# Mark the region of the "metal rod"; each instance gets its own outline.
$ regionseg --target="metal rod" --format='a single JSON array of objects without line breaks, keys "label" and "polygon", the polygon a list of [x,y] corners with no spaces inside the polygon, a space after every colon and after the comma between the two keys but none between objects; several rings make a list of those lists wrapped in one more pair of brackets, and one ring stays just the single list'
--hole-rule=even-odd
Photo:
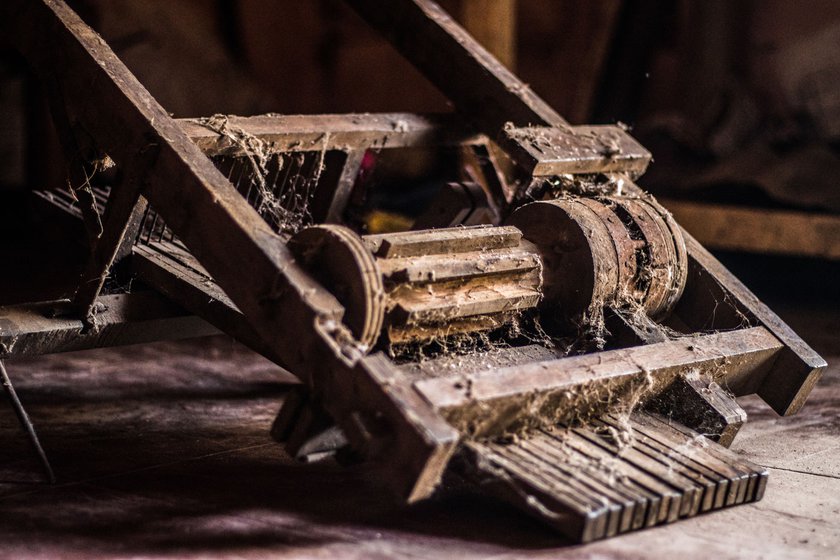
[{"label": "metal rod", "polygon": [[0,360],[0,377],[4,389],[11,403],[17,417],[21,425],[24,429],[31,444],[35,450],[39,458],[51,484],[56,482],[55,475],[33,425],[21,402],[18,397],[2,360]]}]

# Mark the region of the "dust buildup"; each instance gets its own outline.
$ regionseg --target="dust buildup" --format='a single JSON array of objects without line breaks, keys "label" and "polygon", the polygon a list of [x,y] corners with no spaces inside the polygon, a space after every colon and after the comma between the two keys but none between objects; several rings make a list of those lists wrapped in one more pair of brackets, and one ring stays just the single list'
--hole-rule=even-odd
[{"label": "dust buildup", "polygon": [[196,119],[197,123],[224,137],[227,141],[238,149],[239,155],[213,158],[216,165],[274,230],[281,235],[292,235],[313,222],[310,206],[325,167],[326,147],[329,143],[325,138],[323,150],[280,153],[275,152],[270,144],[231,123],[227,115],[218,114],[211,117]]}]

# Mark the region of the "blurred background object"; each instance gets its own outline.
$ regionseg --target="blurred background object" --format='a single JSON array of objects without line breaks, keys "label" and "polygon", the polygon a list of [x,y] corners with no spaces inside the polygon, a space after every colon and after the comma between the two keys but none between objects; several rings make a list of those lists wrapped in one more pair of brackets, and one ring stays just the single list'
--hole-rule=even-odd
[{"label": "blurred background object", "polygon": [[[840,4],[832,0],[805,0],[801,2],[742,0],[443,0],[440,4],[572,123],[626,123],[657,160],[641,184],[663,199],[687,229],[712,248],[840,259],[840,250],[840,48]],[[223,114],[375,112],[388,111],[447,112],[447,100],[340,0],[291,1],[235,0],[75,0],[74,7],[93,25],[165,108],[178,117]],[[46,107],[34,83],[11,54],[0,54],[0,158],[0,189],[64,188],[66,174]],[[428,206],[439,188],[452,178],[452,155],[414,153],[377,171],[377,201],[382,207],[381,223],[408,223]]]}]

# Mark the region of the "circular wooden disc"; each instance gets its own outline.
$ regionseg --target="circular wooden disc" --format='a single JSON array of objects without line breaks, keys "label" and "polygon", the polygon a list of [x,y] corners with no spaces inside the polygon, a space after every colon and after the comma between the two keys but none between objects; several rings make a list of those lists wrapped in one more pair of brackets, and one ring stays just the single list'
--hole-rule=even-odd
[{"label": "circular wooden disc", "polygon": [[637,280],[640,295],[637,299],[649,316],[656,318],[668,312],[667,302],[674,287],[675,256],[673,243],[663,220],[652,208],[636,198],[612,197],[612,203],[624,210],[633,222],[629,227],[634,227],[644,240],[641,248],[643,264],[640,276]]},{"label": "circular wooden disc", "polygon": [[290,239],[288,246],[296,258],[307,271],[338,299],[345,309],[343,321],[357,340],[363,345],[370,347],[374,345],[381,331],[385,313],[385,293],[382,278],[374,257],[364,245],[360,237],[347,227],[336,225],[319,225],[304,229]]},{"label": "circular wooden disc", "polygon": [[688,256],[684,238],[681,227],[677,224],[670,212],[662,206],[653,198],[642,199],[641,202],[650,207],[661,218],[666,228],[673,246],[675,257],[674,261],[675,265],[674,270],[673,286],[674,288],[670,293],[665,303],[665,308],[669,311],[674,307],[681,297],[684,291],[688,277]]},{"label": "circular wooden disc", "polygon": [[574,323],[597,303],[611,302],[617,292],[620,273],[616,246],[613,242],[608,225],[593,209],[579,200],[570,198],[530,203],[516,210],[506,222],[521,230],[524,238],[537,246],[543,261],[543,301],[546,306],[558,308],[559,315]]}]

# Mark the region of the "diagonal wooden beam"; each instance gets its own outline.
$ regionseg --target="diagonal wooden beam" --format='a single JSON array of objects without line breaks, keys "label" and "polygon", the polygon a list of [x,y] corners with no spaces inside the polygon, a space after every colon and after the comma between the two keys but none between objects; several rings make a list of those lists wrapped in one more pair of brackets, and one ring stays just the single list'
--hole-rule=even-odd
[{"label": "diagonal wooden beam", "polygon": [[370,25],[384,36],[442,92],[451,100],[457,111],[475,124],[481,131],[494,138],[508,121],[515,126],[567,126],[567,122],[521,80],[503,65],[432,0],[346,0]]},{"label": "diagonal wooden beam", "polygon": [[393,428],[389,436],[402,453],[380,457],[390,470],[393,486],[409,500],[427,497],[435,489],[459,435],[419,397],[409,398],[387,382],[391,374],[388,361],[362,357],[361,350],[341,322],[343,309],[337,300],[297,265],[283,242],[179,126],[120,61],[104,41],[61,0],[7,0],[0,4],[0,27],[41,76],[57,80],[76,125],[97,141],[97,145],[118,164],[131,161],[136,154],[155,148],[156,156],[145,171],[145,181],[141,192],[246,317],[256,332],[283,360],[283,364],[311,386],[332,396],[327,402],[334,417],[350,436],[364,437],[353,414],[364,409],[386,421]]}]

